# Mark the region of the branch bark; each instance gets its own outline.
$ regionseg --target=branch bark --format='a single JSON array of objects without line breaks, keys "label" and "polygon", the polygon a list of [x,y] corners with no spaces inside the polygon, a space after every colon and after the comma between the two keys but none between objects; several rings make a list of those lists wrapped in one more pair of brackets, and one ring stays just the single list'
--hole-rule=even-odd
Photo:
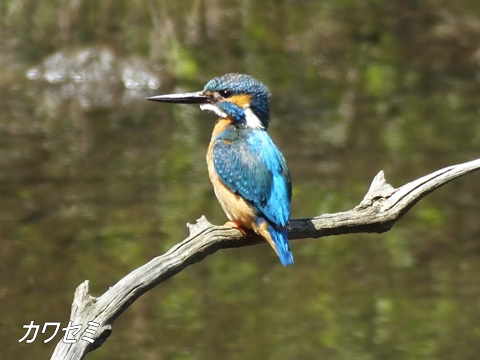
[{"label": "branch bark", "polygon": [[[113,323],[135,300],[155,286],[220,249],[246,246],[264,242],[261,238],[254,235],[243,237],[238,230],[210,224],[203,215],[195,224],[187,224],[190,234],[186,239],[172,247],[166,254],[156,257],[127,275],[99,297],[94,297],[89,294],[89,284],[88,280],[79,285],[75,291],[70,318],[73,324],[82,324],[82,332],[90,321],[99,324],[95,334],[88,336],[94,339],[93,343],[80,339],[84,334],[80,334],[75,343],[58,342],[51,359],[83,359],[87,353],[96,349],[109,337]],[[316,238],[339,234],[373,232],[380,233],[388,231],[408,210],[429,193],[457,178],[480,169],[480,159],[472,161],[444,168],[395,189],[386,182],[382,171],[375,177],[366,195],[359,205],[349,211],[322,215],[311,218],[292,219],[290,223],[289,239]]]}]

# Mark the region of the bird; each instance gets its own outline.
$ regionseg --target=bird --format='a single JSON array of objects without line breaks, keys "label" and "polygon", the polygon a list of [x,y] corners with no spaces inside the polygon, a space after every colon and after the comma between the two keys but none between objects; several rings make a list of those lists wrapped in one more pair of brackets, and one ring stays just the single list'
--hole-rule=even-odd
[{"label": "bird", "polygon": [[266,131],[270,122],[270,92],[263,83],[247,74],[228,73],[208,81],[201,91],[178,94],[167,94],[148,97],[147,100],[167,103],[190,104],[198,104],[201,110],[211,111],[218,116],[207,150],[206,159],[209,177],[218,200],[229,221],[225,225],[239,230],[246,237],[246,231],[252,231],[266,240],[276,253],[284,267],[293,264],[293,256],[288,243],[288,229],[292,191],[291,177],[283,156]]}]

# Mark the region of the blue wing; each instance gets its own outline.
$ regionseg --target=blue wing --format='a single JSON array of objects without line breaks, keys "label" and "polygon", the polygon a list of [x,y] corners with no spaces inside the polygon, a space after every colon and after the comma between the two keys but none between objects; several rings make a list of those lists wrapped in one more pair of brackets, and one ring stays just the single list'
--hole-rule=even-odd
[{"label": "blue wing", "polygon": [[289,173],[283,156],[265,131],[257,129],[240,129],[232,127],[219,134],[215,140],[213,151],[213,157],[215,168],[221,180],[231,191],[241,196],[252,204],[257,212],[264,217],[275,227],[283,228],[287,226],[290,214],[291,184]]}]

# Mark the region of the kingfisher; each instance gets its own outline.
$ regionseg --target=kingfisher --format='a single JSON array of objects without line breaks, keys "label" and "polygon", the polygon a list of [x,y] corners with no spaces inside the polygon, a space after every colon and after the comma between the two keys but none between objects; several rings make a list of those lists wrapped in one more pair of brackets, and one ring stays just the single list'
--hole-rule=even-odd
[{"label": "kingfisher", "polygon": [[245,237],[247,230],[251,230],[266,240],[275,251],[284,267],[293,263],[293,256],[289,247],[287,228],[289,220],[292,188],[290,175],[284,158],[281,153],[267,133],[270,120],[270,92],[263,83],[246,74],[229,73],[210,80],[204,87],[202,91],[178,94],[159,95],[147,98],[147,100],[169,103],[190,104],[199,104],[201,110],[211,111],[219,117],[215,125],[207,151],[206,159],[209,176],[219,203],[229,220],[225,225],[240,230]]}]

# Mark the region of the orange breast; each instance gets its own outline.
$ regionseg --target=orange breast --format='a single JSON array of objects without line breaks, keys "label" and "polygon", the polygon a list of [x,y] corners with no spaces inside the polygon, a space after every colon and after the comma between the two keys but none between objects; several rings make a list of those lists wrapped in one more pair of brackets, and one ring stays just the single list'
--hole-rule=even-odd
[{"label": "orange breast", "polygon": [[238,195],[233,193],[221,180],[216,172],[213,157],[213,150],[214,140],[216,136],[227,128],[231,123],[231,121],[227,119],[220,119],[217,123],[213,131],[211,141],[208,148],[206,157],[210,181],[211,181],[217,198],[229,220],[241,223],[246,229],[254,229],[254,223],[255,213],[252,207],[248,202]]}]

